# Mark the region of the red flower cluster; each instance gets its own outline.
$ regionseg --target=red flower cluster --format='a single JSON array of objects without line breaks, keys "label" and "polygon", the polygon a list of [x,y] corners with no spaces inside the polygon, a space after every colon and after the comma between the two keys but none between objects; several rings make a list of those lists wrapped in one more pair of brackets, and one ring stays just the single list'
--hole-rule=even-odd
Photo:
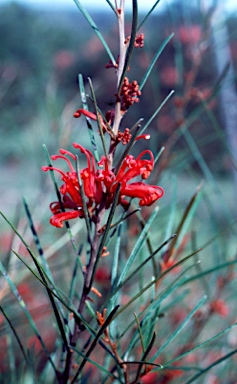
[{"label": "red flower cluster", "polygon": [[139,35],[137,35],[135,40],[134,47],[137,48],[143,48],[144,46],[144,34],[142,33]]},{"label": "red flower cluster", "polygon": [[[110,207],[113,201],[116,190],[119,184],[121,185],[119,199],[119,204],[125,207],[129,203],[123,198],[128,197],[140,199],[139,206],[149,206],[163,196],[164,192],[162,188],[158,186],[148,185],[142,182],[135,182],[129,183],[130,180],[139,176],[143,179],[147,179],[154,167],[154,158],[152,152],[148,150],[143,151],[136,159],[131,155],[127,155],[123,161],[117,173],[109,169],[108,162],[105,156],[102,156],[97,165],[102,168],[97,170],[95,159],[91,152],[77,143],[73,143],[74,148],[79,149],[86,156],[87,162],[87,167],[79,172],[86,198],[86,202],[89,212],[93,213],[103,200],[106,208]],[[60,155],[55,155],[51,157],[54,160],[63,159],[67,164],[69,168],[69,172],[64,172],[58,168],[50,166],[41,167],[43,171],[53,170],[61,174],[64,183],[60,188],[60,192],[62,196],[62,202],[54,202],[49,205],[53,215],[50,220],[51,224],[57,227],[62,227],[64,221],[78,217],[83,219],[84,213],[80,187],[77,174],[72,163],[69,158],[76,162],[76,156],[67,150],[60,149]],[[144,155],[148,155],[151,159],[143,159]]]},{"label": "red flower cluster", "polygon": [[129,79],[126,77],[125,77],[122,85],[120,94],[121,104],[121,110],[124,111],[125,111],[131,106],[135,103],[138,103],[139,101],[139,97],[141,96],[141,92],[139,89],[139,85],[137,81],[135,80],[130,83],[129,84]]},{"label": "red flower cluster", "polygon": [[132,134],[130,132],[129,128],[125,128],[124,132],[118,131],[117,140],[118,142],[122,142],[123,146],[124,145],[128,144],[132,136]]},{"label": "red flower cluster", "polygon": [[[136,48],[143,48],[144,46],[144,33],[142,33],[138,35],[137,34],[135,39],[134,46]],[[129,35],[125,40],[125,44],[126,46],[129,42],[131,37]]]}]

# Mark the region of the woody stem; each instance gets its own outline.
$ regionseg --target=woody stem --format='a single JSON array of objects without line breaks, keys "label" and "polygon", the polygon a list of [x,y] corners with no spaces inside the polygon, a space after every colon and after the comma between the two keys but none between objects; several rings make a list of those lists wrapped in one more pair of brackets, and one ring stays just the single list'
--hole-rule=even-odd
[{"label": "woody stem", "polygon": [[[93,241],[92,241],[90,257],[85,273],[84,282],[82,293],[78,308],[78,312],[81,316],[85,307],[85,304],[92,287],[94,275],[94,270],[96,265],[98,254],[100,236],[99,231],[105,211],[104,203],[102,200],[100,207],[98,211],[97,220],[95,224],[95,231]],[[70,375],[73,362],[74,358],[73,357],[73,350],[70,349],[69,353],[67,355],[66,359],[65,368],[60,381],[59,380],[60,384],[66,384]],[[83,325],[77,322],[74,327],[74,330],[70,338],[70,346],[75,347],[78,340],[82,331],[84,330]]]},{"label": "woody stem", "polygon": [[[119,39],[119,57],[117,75],[117,95],[119,90],[119,88],[120,81],[123,71],[123,70],[125,63],[126,52],[125,37],[125,29],[124,10],[125,0],[121,0],[121,5],[118,13],[118,17]],[[121,110],[121,104],[119,100],[119,95],[118,95],[115,107],[115,113],[113,127],[113,131],[115,135],[117,135],[121,119],[122,119]]]}]

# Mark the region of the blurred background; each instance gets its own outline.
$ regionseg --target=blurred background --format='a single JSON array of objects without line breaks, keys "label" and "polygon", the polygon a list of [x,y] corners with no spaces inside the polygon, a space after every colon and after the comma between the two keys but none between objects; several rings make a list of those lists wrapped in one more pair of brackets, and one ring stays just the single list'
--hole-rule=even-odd
[{"label": "blurred background", "polygon": [[[220,199],[220,189],[227,194],[220,200],[227,202],[233,213],[235,206],[236,133],[237,114],[236,110],[237,20],[236,7],[233,1],[225,2],[224,8],[216,1],[183,1],[161,1],[140,31],[145,33],[145,45],[143,50],[136,50],[129,77],[141,81],[150,62],[167,37],[173,32],[175,34],[159,57],[143,90],[140,103],[133,107],[125,117],[123,127],[131,126],[141,117],[147,121],[172,89],[175,93],[161,110],[147,130],[152,133],[151,150],[156,154],[163,145],[166,150],[160,162],[159,175],[167,168],[164,178],[166,189],[171,176],[175,175],[181,184],[179,190],[184,199],[192,193],[193,187],[206,178],[208,187],[213,189],[216,200]],[[92,78],[100,108],[105,112],[114,106],[114,69],[105,69],[105,65],[109,60],[102,45],[72,1],[43,2],[29,1],[0,1],[0,125],[1,139],[0,143],[1,191],[1,209],[13,215],[13,209],[25,194],[32,200],[45,183],[45,175],[39,169],[45,161],[41,143],[46,144],[51,154],[57,152],[60,146],[70,147],[71,140],[80,138],[87,146],[87,135],[80,136],[79,122],[73,120],[73,111],[81,106],[78,88],[78,74],[82,73],[86,82],[88,75]],[[118,51],[115,18],[105,0],[99,7],[88,1],[84,3],[103,34],[115,57]],[[139,1],[140,21],[154,2]],[[132,18],[128,11],[128,21]]]},{"label": "blurred background", "polygon": [[[206,280],[201,278],[194,288],[192,299],[187,300],[187,308],[193,303],[193,298],[203,291],[213,298],[221,296],[230,306],[229,317],[231,324],[236,323],[236,274],[233,269],[236,258],[236,203],[237,181],[237,8],[236,1],[194,0],[161,1],[139,30],[145,37],[144,49],[136,49],[128,75],[130,80],[137,80],[140,84],[153,58],[159,56],[142,91],[140,102],[129,109],[122,122],[122,129],[130,128],[141,118],[147,123],[152,115],[160,110],[147,129],[151,136],[150,142],[138,141],[132,151],[136,154],[149,145],[155,156],[165,147],[149,180],[149,184],[158,184],[164,188],[165,194],[159,203],[161,209],[151,232],[155,247],[164,241],[182,225],[177,244],[177,257],[180,258],[202,246],[200,271],[223,264],[223,271],[208,274]],[[49,225],[50,210],[49,205],[55,198],[54,188],[48,174],[41,171],[41,166],[48,164],[41,144],[46,144],[50,154],[58,153],[59,148],[72,149],[71,142],[76,141],[91,149],[91,145],[84,118],[74,119],[73,114],[81,105],[78,83],[78,74],[83,74],[86,90],[90,95],[87,78],[91,76],[99,107],[104,114],[113,107],[115,99],[115,74],[113,68],[106,69],[109,58],[103,46],[72,0],[62,1],[31,0],[18,2],[0,1],[0,170],[1,174],[0,191],[0,208],[31,246],[35,247],[23,207],[22,196],[26,197],[47,259],[62,289],[67,291],[75,256],[71,251],[67,234]],[[34,319],[46,335],[50,351],[54,345],[54,335],[50,333],[52,319],[49,315],[49,307],[42,289],[29,275],[24,267],[10,250],[12,248],[29,260],[26,249],[3,219],[0,234],[1,258],[33,314]],[[101,31],[115,58],[118,54],[117,26],[115,17],[105,0],[94,2],[88,0],[82,2]],[[24,321],[20,321],[13,296],[9,292],[8,284],[1,284],[0,298],[12,314],[14,323],[25,327],[25,341],[31,334]],[[125,260],[139,232],[137,216],[128,223],[123,252]],[[83,219],[72,224],[77,245],[86,238]],[[138,0],[140,10],[139,24],[156,1]],[[110,277],[102,264],[102,274],[95,278],[97,283],[109,284]],[[227,383],[236,382],[236,360],[231,369],[221,372],[226,383],[226,371],[235,378]],[[141,214],[145,221],[151,214],[153,207],[145,207]],[[126,34],[130,35],[131,13],[128,6]],[[219,316],[210,326],[211,331],[222,326]],[[1,316],[0,321],[0,334],[4,336],[7,329]],[[197,189],[202,185],[202,193],[191,200]],[[158,110],[173,89],[174,93],[163,106]],[[0,350],[6,352],[6,345],[1,341]],[[93,106],[88,97],[89,109],[94,112]],[[162,51],[166,39],[170,40]],[[181,314],[179,301],[177,314]],[[208,358],[201,356],[200,362]],[[236,335],[233,343],[236,349]],[[231,261],[227,269],[225,263]],[[104,265],[108,268],[107,258]],[[221,315],[225,319],[227,312]]]}]

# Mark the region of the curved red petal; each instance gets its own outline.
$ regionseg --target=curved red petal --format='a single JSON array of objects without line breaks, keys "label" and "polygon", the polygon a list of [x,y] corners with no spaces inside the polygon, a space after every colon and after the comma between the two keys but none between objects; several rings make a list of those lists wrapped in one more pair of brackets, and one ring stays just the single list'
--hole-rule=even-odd
[{"label": "curved red petal", "polygon": [[91,118],[93,120],[97,120],[97,118],[95,114],[91,112],[84,109],[79,109],[74,113],[74,117],[77,118],[79,118],[82,114],[87,117]]},{"label": "curved red petal", "polygon": [[55,214],[55,215],[50,218],[50,224],[56,227],[61,228],[63,227],[63,222],[65,221],[79,217],[81,217],[81,212],[79,211],[75,211],[75,210],[73,211],[63,212]]},{"label": "curved red petal", "polygon": [[158,186],[148,185],[144,183],[140,182],[135,182],[137,183],[133,183],[122,186],[121,191],[121,195],[123,195],[135,198],[139,198],[140,200],[139,205],[142,206],[148,206],[152,204],[157,200],[161,198],[164,194],[164,189]]}]

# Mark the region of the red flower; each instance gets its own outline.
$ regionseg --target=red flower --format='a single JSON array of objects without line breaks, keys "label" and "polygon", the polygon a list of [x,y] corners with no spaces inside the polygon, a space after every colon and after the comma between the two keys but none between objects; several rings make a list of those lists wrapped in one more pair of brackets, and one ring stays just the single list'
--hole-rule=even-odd
[{"label": "red flower", "polygon": [[219,298],[214,300],[210,303],[210,310],[214,313],[218,314],[219,316],[224,317],[228,316],[229,312],[229,309],[226,303],[223,299]]},{"label": "red flower", "polygon": [[117,100],[121,101],[121,111],[125,111],[131,106],[135,103],[139,103],[139,98],[141,95],[141,93],[138,82],[135,80],[130,83],[129,82],[129,78],[125,77],[121,88],[120,96]]},{"label": "red flower", "polygon": [[[123,198],[128,197],[140,199],[139,204],[141,206],[150,205],[163,196],[164,192],[162,188],[158,186],[148,185],[142,182],[127,183],[132,179],[139,176],[143,179],[147,179],[154,167],[154,158],[152,152],[148,150],[144,151],[136,158],[130,155],[126,156],[117,172],[110,170],[106,159],[104,155],[98,163],[98,167],[103,167],[103,169],[97,169],[95,160],[93,154],[77,143],[73,143],[74,148],[78,148],[87,157],[87,167],[80,171],[80,177],[82,181],[87,207],[91,214],[100,204],[103,200],[106,208],[110,207],[113,201],[114,195],[119,184],[121,185],[119,199],[121,205],[125,206],[129,203]],[[55,155],[51,157],[54,160],[63,159],[67,164],[69,168],[69,172],[64,172],[58,168],[50,166],[41,167],[43,171],[53,170],[61,174],[61,178],[64,183],[60,188],[60,192],[62,196],[61,202],[54,202],[49,205],[53,215],[49,221],[53,226],[62,227],[64,221],[78,217],[83,219],[84,213],[80,187],[77,174],[72,163],[68,157],[76,162],[76,156],[70,152],[60,148],[60,155]],[[144,155],[149,155],[150,159],[143,159]]]}]

